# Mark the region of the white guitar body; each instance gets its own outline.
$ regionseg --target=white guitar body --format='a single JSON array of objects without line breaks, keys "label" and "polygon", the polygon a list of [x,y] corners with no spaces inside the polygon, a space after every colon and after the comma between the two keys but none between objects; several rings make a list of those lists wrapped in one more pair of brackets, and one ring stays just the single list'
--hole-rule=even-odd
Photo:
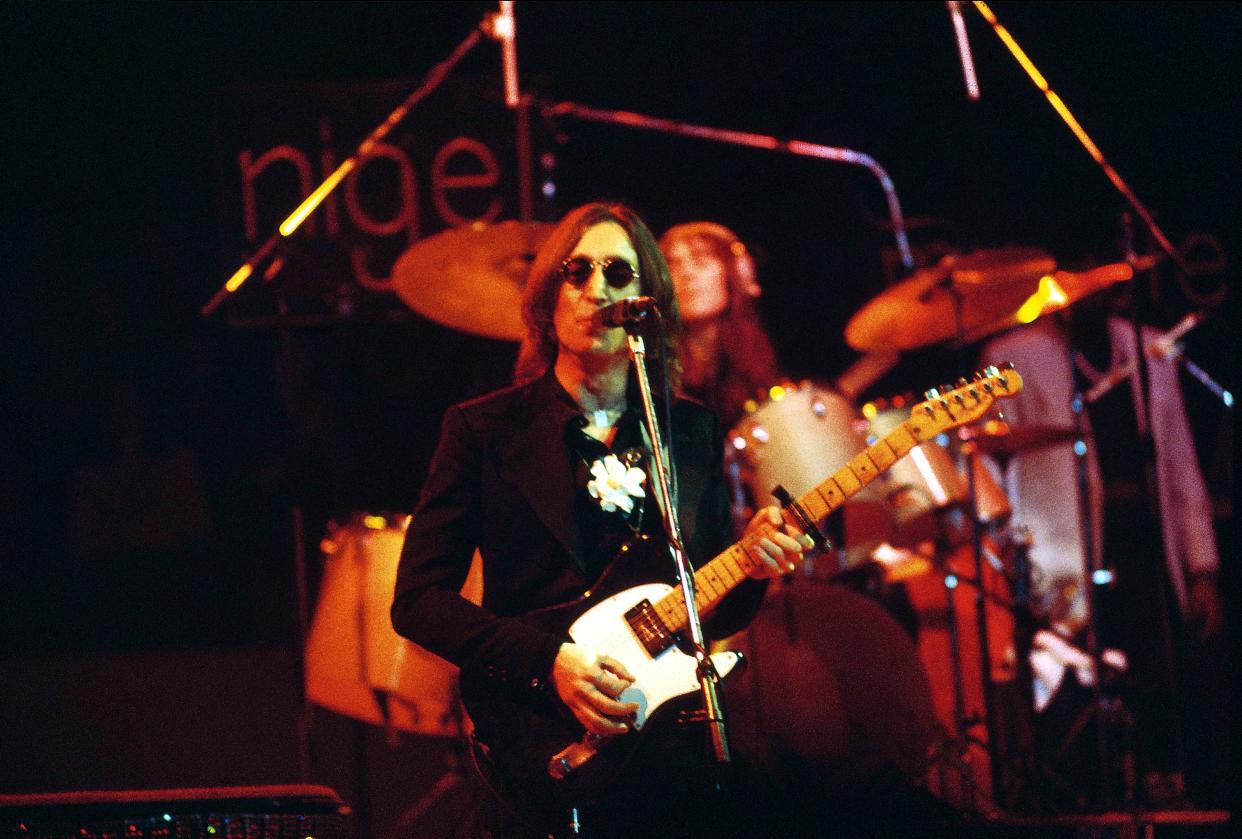
[{"label": "white guitar body", "polygon": [[[569,637],[588,652],[618,659],[636,678],[618,698],[638,705],[630,726],[634,732],[644,729],[664,706],[699,689],[696,662],[670,641],[685,628],[686,610],[679,588],[652,582],[620,591],[579,614],[588,598],[544,609],[529,616],[533,624],[560,633],[573,615],[579,615],[568,628]],[[597,772],[588,767],[567,778],[596,755],[607,737],[581,734],[581,725],[562,714],[535,710],[479,680],[472,688],[463,680],[463,699],[476,724],[482,719],[491,733],[485,740],[504,783],[518,790],[514,795],[545,811],[591,795],[614,780],[617,767],[634,752],[617,743],[614,755],[602,754]],[[908,420],[860,452],[829,477],[787,505],[784,523],[803,529],[821,524],[850,498],[914,448],[947,430],[981,418],[995,401],[1021,391],[1022,378],[1010,367],[990,367],[951,390],[927,392],[927,401],[915,405]],[[701,614],[710,614],[733,589],[752,578],[764,563],[756,544],[771,533],[759,527],[694,571],[697,604]],[[734,671],[743,658],[736,652],[711,655],[716,672],[723,677]]]},{"label": "white guitar body", "polygon": [[[673,644],[653,657],[635,635],[625,618],[626,613],[644,600],[656,603],[673,589],[667,584],[646,584],[627,589],[602,601],[577,619],[570,627],[569,634],[574,642],[595,655],[607,655],[622,663],[635,677],[635,682],[619,696],[620,701],[637,703],[638,708],[631,723],[633,730],[639,731],[665,703],[699,689],[696,661]],[[573,744],[555,756],[549,765],[549,771],[556,777],[567,775],[595,754],[604,738],[589,735],[580,742]],[[742,656],[735,652],[721,652],[710,655],[718,675],[723,679],[741,662]]]}]

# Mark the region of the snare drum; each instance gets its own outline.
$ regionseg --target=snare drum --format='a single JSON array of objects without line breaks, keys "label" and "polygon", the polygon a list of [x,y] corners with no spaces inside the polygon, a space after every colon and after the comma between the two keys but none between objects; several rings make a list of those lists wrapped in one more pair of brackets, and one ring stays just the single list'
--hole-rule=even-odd
[{"label": "snare drum", "polygon": [[[396,634],[391,625],[390,612],[400,554],[409,517],[390,518],[358,514],[349,525],[338,528],[323,540],[324,572],[305,652],[306,693],[311,702],[360,721],[426,735],[455,736],[465,732],[466,720],[459,701],[457,668]],[[478,604],[482,591],[481,566],[476,556],[462,594]]]}]

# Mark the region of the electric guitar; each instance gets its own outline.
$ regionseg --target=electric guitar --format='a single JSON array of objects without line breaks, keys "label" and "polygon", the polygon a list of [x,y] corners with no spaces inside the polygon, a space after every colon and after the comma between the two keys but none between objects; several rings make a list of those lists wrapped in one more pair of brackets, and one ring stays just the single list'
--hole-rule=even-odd
[{"label": "electric guitar", "polygon": [[[620,660],[637,678],[618,698],[638,705],[627,734],[610,737],[587,734],[565,708],[559,714],[550,700],[546,714],[512,698],[485,679],[462,679],[462,698],[482,742],[499,792],[529,813],[552,813],[583,804],[615,778],[638,747],[644,731],[651,723],[696,703],[699,686],[695,659],[682,649],[680,633],[686,628],[687,611],[681,588],[661,583],[648,583],[622,589],[600,600],[610,589],[608,581],[620,576],[608,569],[593,589],[577,600],[533,613],[523,618],[544,628],[565,632],[582,648]],[[931,390],[897,429],[873,443],[827,479],[786,506],[785,521],[797,527],[802,516],[817,525],[917,445],[928,442],[944,431],[980,419],[997,400],[1020,392],[1023,380],[1009,365],[1005,368],[989,367],[949,391]],[[721,600],[763,563],[753,546],[770,531],[764,531],[735,543],[694,573],[695,600],[702,616],[709,615]],[[723,678],[737,667],[742,657],[731,651],[711,655],[717,672]]]}]

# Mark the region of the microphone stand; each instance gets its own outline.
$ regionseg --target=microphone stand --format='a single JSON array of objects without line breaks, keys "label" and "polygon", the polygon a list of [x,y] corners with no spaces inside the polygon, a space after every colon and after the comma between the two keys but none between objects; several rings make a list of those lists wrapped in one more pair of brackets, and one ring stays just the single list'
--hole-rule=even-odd
[{"label": "microphone stand", "polygon": [[830,146],[794,139],[780,139],[773,136],[734,130],[715,128],[625,111],[596,108],[565,101],[553,103],[538,103],[545,119],[566,116],[578,119],[707,140],[860,166],[871,172],[878,180],[884,192],[897,245],[903,264],[908,271],[914,269],[914,260],[908,241],[902,211],[892,179],[884,168],[871,156],[855,150]]},{"label": "microphone stand", "polygon": [[696,662],[711,755],[718,767],[731,763],[723,709],[719,693],[719,677],[708,654],[695,598],[693,570],[685,555],[680,526],[671,491],[671,465],[666,460],[645,363],[645,345],[642,336],[637,333],[639,320],[625,324],[630,355],[634,364],[644,410],[644,418],[653,451],[653,483],[658,494],[664,527],[678,580],[686,606],[688,634]]},{"label": "microphone stand", "polygon": [[[1222,403],[1224,407],[1231,410],[1234,402],[1233,394],[1212,378],[1209,374],[1187,357],[1179,339],[1200,324],[1207,316],[1202,312],[1191,312],[1171,329],[1152,340],[1147,341],[1144,351],[1166,358],[1174,358],[1198,381]],[[1130,378],[1137,369],[1138,361],[1136,356],[1104,376],[1083,395],[1089,405],[1101,398],[1122,382]]]},{"label": "microphone stand", "polygon": [[[268,265],[262,276],[265,282],[273,279],[283,266],[281,251],[284,242],[295,234],[301,225],[343,181],[371,156],[375,149],[399,123],[405,119],[416,105],[437,89],[455,67],[477,44],[484,35],[503,40],[505,34],[497,29],[498,21],[504,19],[504,14],[488,14],[445,59],[431,69],[420,85],[378,125],[365,138],[350,157],[345,160],[303,200],[258,249],[254,251],[200,310],[200,317],[209,317],[263,265]],[[526,116],[521,108],[518,116],[520,128]],[[504,41],[506,52],[512,51],[511,40]]]}]

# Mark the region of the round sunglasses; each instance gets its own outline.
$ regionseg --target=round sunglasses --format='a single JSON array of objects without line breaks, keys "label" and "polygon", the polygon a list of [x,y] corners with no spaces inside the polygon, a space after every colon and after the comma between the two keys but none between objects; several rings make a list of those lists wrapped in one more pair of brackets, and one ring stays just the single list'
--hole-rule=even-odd
[{"label": "round sunglasses", "polygon": [[561,266],[561,271],[564,281],[575,287],[582,287],[589,281],[597,265],[601,268],[606,282],[612,289],[621,289],[627,287],[638,278],[638,271],[621,257],[609,257],[597,262],[587,257],[580,256],[567,259]]}]

